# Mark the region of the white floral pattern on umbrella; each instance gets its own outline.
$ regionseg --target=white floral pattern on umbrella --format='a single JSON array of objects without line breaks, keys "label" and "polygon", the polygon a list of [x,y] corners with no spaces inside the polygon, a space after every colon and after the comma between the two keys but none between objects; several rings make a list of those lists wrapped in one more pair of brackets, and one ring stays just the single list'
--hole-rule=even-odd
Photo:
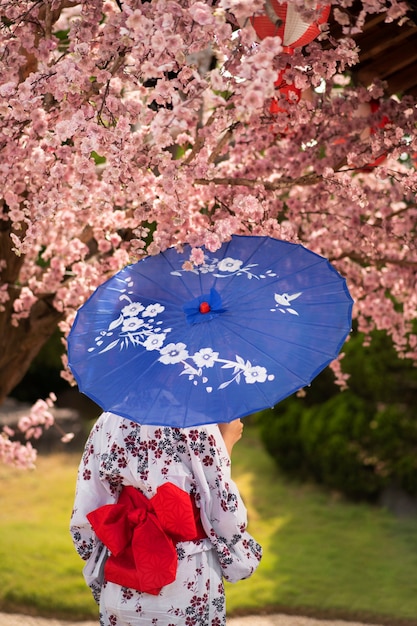
[{"label": "white floral pattern on umbrella", "polygon": [[[187,375],[190,381],[196,386],[200,381],[205,385],[208,393],[212,392],[213,388],[209,383],[209,374],[206,370],[212,368],[218,363],[222,369],[234,369],[231,378],[219,385],[216,389],[224,389],[233,382],[239,383],[243,380],[247,384],[261,383],[274,380],[274,375],[268,373],[265,367],[255,365],[236,354],[236,360],[224,359],[219,357],[219,353],[207,346],[190,355],[184,342],[180,342],[163,345],[171,329],[167,328],[162,329],[162,322],[156,319],[159,314],[164,312],[165,307],[159,303],[155,303],[146,307],[140,302],[131,301],[128,293],[123,293],[118,299],[130,302],[122,308],[119,316],[104,330],[95,339],[95,345],[90,347],[87,351],[92,352],[104,353],[117,347],[121,350],[132,346],[136,347],[141,346],[148,351],[159,351],[159,361],[165,365],[172,365],[183,364],[183,369],[179,375]],[[132,288],[133,282],[129,280],[128,286]]]},{"label": "white floral pattern on umbrella", "polygon": [[227,278],[232,275],[241,276],[245,276],[249,279],[257,279],[272,278],[278,276],[271,270],[267,270],[263,273],[258,274],[253,271],[254,268],[258,267],[258,263],[243,264],[242,260],[230,257],[226,257],[220,260],[215,257],[210,257],[207,253],[204,257],[204,263],[191,269],[173,270],[170,275],[176,276],[180,276],[185,272],[192,272],[196,274],[203,274],[212,273],[215,278]]},{"label": "white floral pattern on umbrella", "polygon": [[276,304],[274,308],[271,308],[271,311],[279,311],[282,313],[288,313],[299,316],[299,314],[292,306],[291,302],[301,296],[303,292],[299,292],[292,295],[285,293],[281,294],[275,293],[274,296],[275,302]]},{"label": "white floral pattern on umbrella", "polygon": [[[95,338],[95,346],[90,347],[88,351],[102,353],[115,348],[123,349],[129,346],[142,346],[148,351],[154,350],[160,352],[159,361],[165,365],[176,365],[180,363],[185,367],[179,375],[187,375],[190,381],[196,386],[200,380],[205,386],[209,394],[214,388],[210,385],[207,370],[219,364],[222,369],[233,369],[232,377],[218,386],[217,389],[224,389],[233,382],[239,384],[242,380],[248,384],[261,383],[274,380],[274,375],[267,372],[266,368],[258,365],[254,366],[251,362],[238,355],[234,361],[220,358],[219,353],[208,347],[202,348],[192,355],[188,352],[186,344],[182,342],[164,344],[171,328],[162,328],[162,322],[156,319],[159,314],[164,312],[165,307],[159,303],[154,303],[145,307],[141,302],[132,301],[130,297],[134,283],[130,278],[127,282],[127,288],[118,299],[129,302],[121,309],[120,316]],[[214,276],[220,278],[232,275],[243,276],[249,279],[275,278],[277,274],[269,270],[257,275],[252,270],[258,265],[254,263],[245,265],[240,259],[229,257],[219,260],[205,255],[205,263],[191,270],[196,273],[212,272]],[[285,294],[274,294],[276,306],[270,309],[299,315],[291,306],[291,301],[300,297],[301,291],[293,295]],[[170,275],[181,276],[182,272],[190,270],[173,270]]]},{"label": "white floral pattern on umbrella", "polygon": [[270,407],[311,382],[338,354],[351,328],[352,300],[343,277],[322,257],[299,245],[266,237],[234,235],[214,253],[204,249],[201,265],[190,263],[191,246],[187,243],[182,251],[172,248],[128,266],[100,285],[78,312],[68,339],[68,362],[79,388],[103,408],[142,423],[168,425],[180,427],[217,422],[220,414],[227,421]]}]

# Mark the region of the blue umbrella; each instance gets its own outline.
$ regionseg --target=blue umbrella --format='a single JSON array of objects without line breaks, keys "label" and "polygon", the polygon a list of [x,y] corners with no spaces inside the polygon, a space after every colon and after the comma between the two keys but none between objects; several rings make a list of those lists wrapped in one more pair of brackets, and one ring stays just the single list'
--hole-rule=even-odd
[{"label": "blue umbrella", "polygon": [[351,328],[352,300],[343,277],[325,259],[300,245],[261,236],[234,236],[215,253],[204,250],[205,263],[190,270],[182,269],[190,254],[188,245],[181,254],[173,248],[126,267],[100,286],[79,310],[68,338],[69,365],[81,391],[103,408],[140,423],[178,427],[230,421],[272,406],[311,382],[338,354]]}]

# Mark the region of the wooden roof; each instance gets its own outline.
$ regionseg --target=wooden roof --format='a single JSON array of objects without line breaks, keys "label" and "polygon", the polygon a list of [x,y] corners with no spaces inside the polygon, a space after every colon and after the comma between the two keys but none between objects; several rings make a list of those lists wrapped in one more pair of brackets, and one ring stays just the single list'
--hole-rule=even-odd
[{"label": "wooden roof", "polygon": [[[353,76],[358,83],[368,86],[376,76],[387,83],[387,93],[392,94],[409,94],[417,98],[417,2],[409,2],[410,9],[409,18],[400,26],[398,22],[384,23],[385,14],[369,15],[362,33],[353,37],[360,48],[359,64],[352,68]],[[331,20],[330,27],[330,33],[336,37],[340,36],[340,26]]]}]

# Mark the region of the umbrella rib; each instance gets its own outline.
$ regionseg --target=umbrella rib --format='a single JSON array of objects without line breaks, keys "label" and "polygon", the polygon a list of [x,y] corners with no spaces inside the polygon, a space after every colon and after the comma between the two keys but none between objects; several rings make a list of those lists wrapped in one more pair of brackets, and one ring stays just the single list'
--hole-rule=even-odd
[{"label": "umbrella rib", "polygon": [[[350,319],[353,303],[345,280],[325,258],[300,245],[258,236],[249,237],[234,235],[215,252],[203,247],[204,263],[187,271],[183,268],[193,246],[185,245],[182,253],[172,248],[127,267],[96,290],[83,313],[77,317],[69,337],[69,362],[80,388],[104,408],[140,423],[165,424],[184,427],[194,424],[227,421],[274,405],[283,398],[306,385],[337,356],[351,328]],[[210,316],[204,316],[198,306],[212,288],[216,291],[208,303],[213,308]],[[195,304],[196,318],[187,313]]]},{"label": "umbrella rib", "polygon": [[[289,277],[282,278],[278,278],[273,281],[272,286],[271,283],[265,284],[259,284],[257,288],[251,290],[250,295],[261,290],[269,290],[273,292],[277,291],[278,283],[283,280],[285,280]],[[295,287],[295,289],[302,291],[303,294],[308,293],[306,292],[317,290],[318,286],[316,285],[309,285],[307,286],[299,287]],[[321,288],[329,286],[340,286],[340,281],[327,281],[319,284],[320,289]],[[344,283],[344,290],[347,294],[347,290],[346,283]],[[321,300],[320,304],[325,304],[325,301]],[[290,275],[294,277],[297,273],[296,272]],[[339,292],[333,292],[338,296]],[[333,294],[326,294],[329,295],[335,295]]]},{"label": "umbrella rib", "polygon": [[[136,268],[135,274],[144,279],[152,284],[157,285],[159,289],[163,288],[166,293],[175,296],[179,295],[177,291],[174,287],[172,289],[168,289],[166,284],[161,283],[160,279],[151,277],[143,272],[138,270],[138,268]],[[178,271],[168,258],[165,252],[161,252],[161,256],[163,256],[165,262],[168,264],[172,271]],[[181,277],[182,284],[190,295],[191,297],[193,296],[192,292],[186,283]]]},{"label": "umbrella rib", "polygon": [[185,406],[185,412],[183,416],[182,423],[182,427],[186,427],[187,425],[187,418],[189,411],[190,404],[189,401],[192,391],[193,386],[190,383],[186,396],[186,400],[184,404]]},{"label": "umbrella rib", "polygon": [[[272,281],[267,284],[260,282],[258,284],[255,288],[252,281],[250,292],[252,298],[253,294],[258,291],[270,289],[279,285],[280,282],[287,280],[291,277],[294,277],[317,265],[322,264],[326,265],[328,269],[332,270],[337,276],[338,273],[325,258],[304,248],[311,256],[313,262],[307,266],[306,265],[299,269],[283,276],[277,275]],[[257,253],[262,246],[266,245],[266,242],[262,242],[254,252],[247,259],[246,263],[250,261],[253,256]],[[328,280],[324,283],[320,283],[320,287],[339,283],[339,281],[332,281]],[[317,285],[303,287],[303,293],[312,289],[317,289]],[[297,249],[291,248],[287,254],[286,257],[297,253]],[[237,274],[232,277],[231,284],[236,280],[240,280],[241,277]],[[271,264],[271,268],[279,263],[280,259]],[[346,284],[344,287],[345,292],[347,291]]]},{"label": "umbrella rib", "polygon": [[[257,385],[257,390],[260,396],[262,396],[264,404],[268,406],[270,405],[270,400],[264,392],[263,388],[259,385]],[[248,403],[245,400],[246,407],[245,412],[241,413],[240,417],[256,412],[253,407],[249,407]],[[208,324],[209,327],[208,330],[212,345],[214,344],[213,331],[211,324]],[[217,376],[218,385],[222,382],[218,375]],[[221,421],[220,419],[217,421]],[[240,339],[240,334],[239,337]]]},{"label": "umbrella rib", "polygon": [[[239,327],[239,325],[235,323],[231,320],[227,320],[227,325],[242,341],[242,339],[247,343],[259,349],[257,345],[249,341],[243,337],[233,328],[231,328],[233,325]],[[284,337],[280,337],[280,341],[282,341],[297,348],[302,347],[300,348],[309,349],[301,343],[298,343],[294,341],[291,341]],[[267,333],[257,329],[251,329],[251,332],[255,333],[259,335],[268,337],[272,337],[274,336]],[[314,350],[310,349],[312,352],[321,354],[324,356],[329,356],[328,352],[314,348]],[[261,350],[259,351],[263,353],[272,358],[267,352]],[[320,328],[322,327],[327,328],[327,326],[316,325]],[[348,333],[351,331],[347,331],[347,335]],[[313,324],[310,325],[313,326]]]},{"label": "umbrella rib", "polygon": [[[231,324],[227,326],[229,330],[239,337],[240,341],[244,340],[243,341],[247,344],[257,349],[259,353],[264,355],[268,358],[276,362],[279,366],[283,367],[295,377],[301,381],[305,384],[311,383],[310,378],[307,382],[289,367],[287,363],[284,365],[281,363],[270,354],[258,347],[256,343],[250,341],[237,332],[235,329],[231,328]],[[322,367],[324,368],[329,363],[336,358],[337,354],[333,356],[333,353],[331,354],[321,351],[314,350],[315,355],[318,352],[328,359],[327,363]],[[302,347],[306,349],[302,344],[298,344],[294,342],[286,340],[282,340],[288,344],[297,347]],[[260,331],[253,331],[260,335],[269,337],[269,335]]]}]

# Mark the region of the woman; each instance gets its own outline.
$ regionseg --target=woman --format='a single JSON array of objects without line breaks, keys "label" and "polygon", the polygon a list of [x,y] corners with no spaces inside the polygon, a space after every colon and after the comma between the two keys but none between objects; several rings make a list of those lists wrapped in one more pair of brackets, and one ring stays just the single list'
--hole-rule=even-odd
[{"label": "woman", "polygon": [[[111,413],[104,413],[97,421],[87,442],[79,470],[71,530],[76,550],[86,562],[84,575],[100,608],[100,626],[224,626],[226,613],[223,579],[233,582],[249,577],[256,569],[261,558],[261,548],[246,531],[247,521],[246,510],[230,474],[230,457],[233,446],[241,438],[243,426],[240,420],[225,424],[202,426],[182,429],[156,426],[143,426]],[[169,516],[179,527],[167,535],[164,529],[169,525]],[[183,500],[188,513],[177,513],[176,504]],[[189,512],[193,510],[190,532],[185,520]],[[122,526],[133,537],[120,539]]]}]

